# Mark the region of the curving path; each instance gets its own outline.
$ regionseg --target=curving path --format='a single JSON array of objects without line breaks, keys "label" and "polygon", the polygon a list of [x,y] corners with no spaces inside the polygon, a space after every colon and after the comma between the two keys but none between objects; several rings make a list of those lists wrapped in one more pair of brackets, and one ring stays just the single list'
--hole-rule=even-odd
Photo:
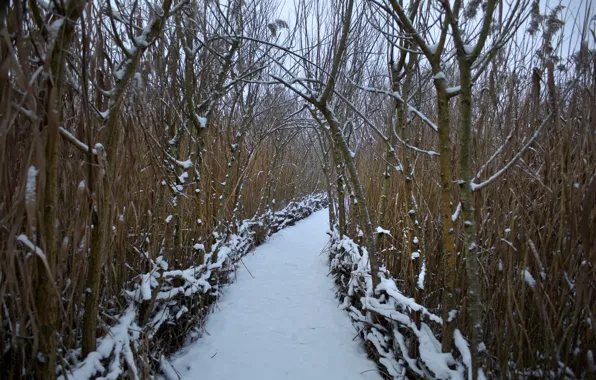
[{"label": "curving path", "polygon": [[328,273],[326,258],[321,252],[327,243],[328,211],[323,209],[295,225],[272,236],[269,241],[243,259],[254,278],[240,264],[237,281],[225,289],[216,311],[210,315],[206,324],[206,333],[196,342],[188,346],[172,358],[172,364],[182,379],[229,380],[276,380],[280,379],[321,380],[381,379],[374,362],[368,359],[360,341],[345,311],[337,308],[338,303],[334,296],[333,282]]}]

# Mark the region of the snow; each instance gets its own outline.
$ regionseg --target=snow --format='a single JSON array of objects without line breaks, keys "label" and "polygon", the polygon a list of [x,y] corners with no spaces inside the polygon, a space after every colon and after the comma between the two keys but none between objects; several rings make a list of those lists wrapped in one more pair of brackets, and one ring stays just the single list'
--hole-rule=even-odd
[{"label": "snow", "polygon": [[528,269],[524,269],[522,272],[523,278],[524,276],[524,281],[532,288],[534,288],[536,286],[536,282],[534,278],[531,274]]},{"label": "snow", "polygon": [[22,234],[18,236],[17,236],[16,240],[20,242],[26,246],[32,251],[41,259],[48,270],[50,270],[49,269],[47,261],[47,257],[41,248],[34,244],[26,235]]},{"label": "snow", "polygon": [[162,354],[162,356],[160,360],[160,368],[166,379],[167,380],[178,380],[179,378],[176,372],[171,365],[169,361],[168,362]]},{"label": "snow", "polygon": [[109,119],[110,109],[109,107],[106,111],[100,111],[98,112],[101,118],[105,120]]},{"label": "snow", "polygon": [[418,276],[417,287],[422,290],[424,289],[424,283],[426,271],[426,263],[427,262],[423,261],[420,272]]},{"label": "snow", "polygon": [[425,323],[421,323],[421,330],[417,332],[419,343],[420,357],[435,376],[435,378],[442,379],[463,379],[460,372],[461,371],[453,370],[449,367],[455,364],[453,357],[450,353],[443,353],[441,350],[441,343],[435,338],[431,329]]},{"label": "snow", "polygon": [[173,215],[169,215],[165,220],[166,224],[169,224],[173,218]]},{"label": "snow", "polygon": [[439,44],[437,43],[435,44],[429,45],[428,48],[431,53],[432,54],[436,54],[436,52],[438,49]]},{"label": "snow", "polygon": [[455,222],[458,218],[461,212],[461,208],[462,206],[460,201],[457,206],[455,211],[451,217],[452,221]]},{"label": "snow", "polygon": [[243,265],[237,270],[237,282],[226,289],[213,315],[208,318],[205,328],[208,333],[173,357],[171,368],[162,361],[162,365],[170,375],[178,371],[182,379],[300,379],[381,379],[374,362],[368,360],[361,342],[352,338],[356,333],[346,313],[338,307],[333,292],[333,283],[321,252],[327,243],[328,210],[321,210],[305,220],[272,236],[267,243],[259,247],[243,260],[251,275]]},{"label": "snow", "polygon": [[159,256],[155,261],[155,266],[164,270],[167,270],[169,266],[169,265],[162,256]]},{"label": "snow", "polygon": [[446,77],[444,73],[442,71],[440,72],[439,72],[433,76],[433,79],[437,80],[441,80],[446,81]]},{"label": "snow", "polygon": [[149,41],[147,41],[147,35],[144,33],[143,33],[139,36],[134,38],[133,40],[136,46],[143,47],[145,48],[149,46]]},{"label": "snow", "polygon": [[150,274],[142,274],[141,277],[141,281],[139,290],[141,298],[141,300],[150,300],[152,296],[152,288],[151,290],[152,285],[155,285],[156,281],[152,275]]},{"label": "snow", "polygon": [[[60,134],[69,141],[73,144],[79,149],[85,152],[88,152],[89,148],[86,144],[77,139],[76,137],[63,127],[59,127]],[[94,150],[92,151],[93,155],[97,153],[94,148]]]},{"label": "snow", "polygon": [[207,118],[196,115],[196,117],[200,124],[200,128],[204,129],[205,128],[206,128],[208,120],[207,119]]},{"label": "snow", "polygon": [[114,78],[115,78],[117,82],[122,81],[126,73],[126,72],[125,68],[121,68],[123,69],[117,70],[114,74]]},{"label": "snow", "polygon": [[472,55],[475,49],[475,46],[469,45],[467,45],[467,44],[463,46],[464,51],[466,55]]},{"label": "snow", "polygon": [[181,161],[175,160],[176,164],[184,169],[188,169],[192,167],[193,165],[193,164],[190,158],[189,159],[185,161]]},{"label": "snow", "polygon": [[391,235],[390,231],[382,228],[383,227],[378,226],[376,229],[376,232],[380,234],[385,234],[389,236],[391,236]]},{"label": "snow", "polygon": [[[429,310],[423,306],[416,303],[414,299],[405,296],[398,290],[397,286],[394,281],[390,279],[382,278],[379,285],[376,288],[376,293],[379,293],[380,291],[384,291],[403,309],[409,309],[415,311],[419,311],[426,316],[432,321],[442,324],[442,319],[438,316],[429,312]],[[370,298],[365,301],[370,303]]]},{"label": "snow", "polygon": [[55,33],[62,27],[64,20],[64,18],[60,18],[50,24],[48,28],[51,33]]},{"label": "snow", "polygon": [[99,154],[99,152],[104,152],[105,150],[104,145],[100,143],[96,143],[94,147],[94,153]]},{"label": "snow", "polygon": [[189,311],[187,307],[186,306],[182,306],[180,310],[177,314],[175,318],[178,319],[185,313]]},{"label": "snow", "polygon": [[454,329],[454,341],[455,345],[462,356],[462,360],[468,369],[468,379],[473,380],[472,373],[472,365],[471,354],[468,343],[465,339],[461,333],[459,329]]},{"label": "snow", "polygon": [[[110,357],[113,351],[115,357],[112,361],[109,367],[109,373],[103,378],[108,379],[118,379],[122,374],[123,369],[120,362],[122,357],[130,371],[129,377],[134,378],[138,378],[136,365],[134,363],[133,357],[130,345],[130,340],[129,329],[133,330],[138,330],[138,326],[134,323],[135,313],[134,307],[130,306],[119,320],[119,323],[110,328],[109,332],[105,337],[100,339],[96,351],[90,353],[87,357],[80,365],[67,375],[66,379],[73,380],[87,379],[91,378],[97,374],[106,371],[102,361]],[[58,380],[64,380],[64,376],[60,376]]]},{"label": "snow", "polygon": [[436,132],[438,132],[438,126],[428,119],[424,114],[413,107],[408,105],[408,111],[415,114]]},{"label": "snow", "polygon": [[34,204],[36,200],[36,179],[39,172],[33,165],[29,167],[27,174],[26,190],[25,197],[26,203],[30,204]]}]

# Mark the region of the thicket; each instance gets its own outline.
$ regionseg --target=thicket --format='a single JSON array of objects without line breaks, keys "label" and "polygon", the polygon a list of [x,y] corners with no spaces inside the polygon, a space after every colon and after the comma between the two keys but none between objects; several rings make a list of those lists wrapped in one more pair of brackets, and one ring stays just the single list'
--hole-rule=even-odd
[{"label": "thicket", "polygon": [[[362,138],[355,143],[356,161],[369,209],[376,228],[376,270],[393,279],[402,293],[413,302],[395,306],[385,286],[377,287],[375,296],[409,315],[411,323],[384,324],[389,341],[410,376],[438,376],[419,353],[424,342],[412,331],[420,331],[422,321],[431,325],[443,352],[462,358],[455,331],[469,340],[470,377],[507,378],[589,378],[595,374],[594,354],[595,332],[593,328],[596,243],[596,152],[594,148],[596,128],[596,38],[591,4],[582,3],[575,14],[563,2],[548,6],[538,2],[478,2],[370,1],[363,11],[368,21],[388,40],[388,48],[370,53],[386,54],[389,67],[384,74],[371,69],[363,82],[348,75],[347,86],[357,86],[368,99],[362,109]],[[344,231],[371,251],[363,236],[369,233],[357,221],[359,211],[353,197],[343,211],[352,215]],[[358,309],[370,312],[360,335],[373,345],[368,333],[387,317],[358,300]],[[409,352],[400,351],[396,336],[403,332]],[[385,348],[375,347],[373,355],[382,360]],[[360,277],[361,296],[370,296]],[[395,103],[392,111],[379,105],[388,101]],[[441,324],[430,317],[441,316]],[[410,366],[405,357],[414,359]],[[375,282],[375,268],[370,269]]]},{"label": "thicket", "polygon": [[[371,282],[370,297],[388,300],[382,279],[390,279],[417,307],[405,311],[418,330],[428,316],[420,307],[441,318],[431,329],[444,354],[455,353],[456,331],[470,343],[470,377],[591,377],[596,369],[594,350],[596,223],[596,38],[594,10],[590,1],[551,3],[521,0],[449,1],[346,0],[329,2],[300,0],[282,7],[270,0],[198,1],[18,1],[0,5],[0,225],[1,367],[8,376],[52,376],[72,350],[85,358],[124,308],[123,290],[133,288],[162,255],[173,270],[194,267],[206,256],[192,247],[199,244],[216,264],[218,243],[239,232],[243,221],[284,206],[288,201],[322,189],[328,194],[330,224],[339,240],[348,235],[365,249],[370,272],[355,273]],[[410,358],[418,358],[416,335],[407,335]],[[365,325],[383,322],[369,308]]]},{"label": "thicket", "polygon": [[[233,2],[228,7],[214,2],[170,1],[154,2],[17,1],[2,4],[0,55],[0,296],[3,304],[0,314],[0,377],[22,377],[53,378],[96,349],[97,338],[105,336],[127,304],[127,295],[157,264],[157,258],[169,264],[169,271],[199,266],[217,242],[223,244],[243,229],[243,220],[271,213],[316,190],[322,182],[312,150],[312,137],[297,127],[302,121],[295,116],[300,107],[292,97],[252,80],[260,78],[277,55],[258,40],[275,42],[268,25],[274,18],[272,5],[266,2],[251,3]],[[138,313],[135,323],[142,327],[151,314]],[[141,345],[134,356],[157,352]],[[140,375],[152,373],[148,365],[161,359],[155,356]],[[267,221],[259,234],[262,241],[268,226]],[[217,264],[217,249],[209,258]]]}]

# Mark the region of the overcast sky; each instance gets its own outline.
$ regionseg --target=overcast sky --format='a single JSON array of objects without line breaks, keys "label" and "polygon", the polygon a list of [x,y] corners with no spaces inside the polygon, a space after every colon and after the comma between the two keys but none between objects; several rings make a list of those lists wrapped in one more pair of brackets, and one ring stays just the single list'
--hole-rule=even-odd
[{"label": "overcast sky", "polygon": [[[567,56],[578,49],[581,36],[581,29],[587,16],[588,20],[592,19],[589,26],[594,30],[596,27],[596,3],[591,0],[540,0],[542,13],[548,13],[559,4],[566,6],[561,16],[565,21],[565,25],[563,33],[564,40],[559,52],[560,56]],[[288,23],[292,27],[295,23],[294,0],[279,0],[280,4],[280,8],[279,17]],[[595,44],[593,38],[588,39],[590,48],[595,49]],[[521,28],[518,38],[522,38],[525,33],[525,28]],[[513,2],[511,0],[504,0],[505,4]],[[334,1],[332,0],[321,0],[323,5],[327,1]]]}]

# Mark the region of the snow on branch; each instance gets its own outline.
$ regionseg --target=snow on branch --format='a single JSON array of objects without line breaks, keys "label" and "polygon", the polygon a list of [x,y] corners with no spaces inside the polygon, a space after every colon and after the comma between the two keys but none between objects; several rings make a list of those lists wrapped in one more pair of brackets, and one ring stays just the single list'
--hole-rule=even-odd
[{"label": "snow on branch", "polygon": [[26,235],[22,234],[18,236],[17,236],[16,240],[20,242],[28,248],[43,261],[46,266],[48,265],[47,262],[47,257],[46,255],[41,248],[34,244]]},{"label": "snow on branch", "polygon": [[289,81],[285,80],[279,76],[271,75],[271,77],[279,82],[305,100],[309,102],[314,104],[318,104],[317,100],[313,98],[313,96],[302,91],[296,88],[293,84],[297,82],[300,83],[299,79],[293,78]]},{"label": "snow on branch", "polygon": [[[90,352],[84,361],[83,361],[69,373],[58,378],[58,380],[80,380],[93,378],[108,371],[104,378],[111,379],[116,379],[125,374],[121,361],[126,362],[127,367],[130,372],[128,376],[137,380],[139,377],[133,354],[133,347],[131,347],[131,340],[138,340],[140,328],[134,323],[136,312],[134,305],[129,305],[116,324],[110,328],[106,336],[98,340],[98,345],[96,351]],[[106,369],[105,362],[109,358],[109,364]]]},{"label": "snow on branch", "polygon": [[391,235],[390,231],[385,229],[380,226],[379,225],[376,229],[376,232],[379,234],[383,234],[387,235],[391,237]]},{"label": "snow on branch", "polygon": [[490,163],[503,151],[504,147],[508,144],[512,137],[514,132],[515,132],[515,128],[512,128],[512,129],[508,135],[503,143],[480,168],[478,172],[474,178],[479,179],[481,175]]},{"label": "snow on branch", "polygon": [[393,92],[376,88],[368,87],[359,85],[351,81],[352,84],[365,91],[375,93],[387,95],[397,101],[401,104],[405,104],[409,112],[414,114],[420,118],[424,123],[436,132],[438,132],[438,128],[436,124],[426,117],[422,112],[418,110],[414,107],[408,104],[398,92]]},{"label": "snow on branch", "polygon": [[[82,153],[87,154],[89,153],[89,146],[78,139],[63,127],[59,127],[59,131],[61,136],[75,147],[81,151]],[[92,154],[96,156],[97,152],[95,149],[92,149]]]},{"label": "snow on branch", "polygon": [[185,161],[180,161],[176,159],[169,155],[168,154],[168,158],[170,158],[175,164],[183,169],[188,169],[193,167],[194,165],[190,157]]},{"label": "snow on branch", "polygon": [[[390,143],[389,138],[382,133],[378,127],[365,116],[347,99],[338,92],[334,93],[353,110],[366,124],[370,126],[377,135],[384,141],[393,157],[395,158],[397,162],[400,162],[399,158]],[[420,153],[426,154],[430,156],[439,156],[439,153],[431,150],[425,150],[409,144],[404,141],[396,134],[393,129],[392,132],[398,141],[403,145],[410,149]],[[332,112],[331,108],[327,105],[328,111]]]},{"label": "snow on branch", "polygon": [[[53,273],[50,268],[46,255],[43,250],[30,240],[29,237],[24,234],[20,234],[22,235],[17,236],[16,240],[20,242],[32,251],[43,263],[45,269],[49,278],[53,278]],[[56,292],[59,291],[55,288]]]},{"label": "snow on branch", "polygon": [[396,134],[395,135],[396,139],[403,145],[408,148],[416,152],[428,155],[432,157],[433,156],[437,156],[441,155],[439,153],[435,151],[422,149],[415,146],[409,144],[404,141]]},{"label": "snow on branch", "polygon": [[462,206],[461,202],[458,202],[458,204],[455,211],[452,215],[451,218],[453,222],[456,222],[461,212]]},{"label": "snow on branch", "polygon": [[552,113],[547,116],[547,117],[536,130],[529,139],[526,143],[518,152],[504,167],[499,170],[489,178],[483,182],[479,183],[470,182],[470,186],[472,191],[477,191],[489,185],[496,180],[502,176],[508,169],[512,167],[531,145],[538,136],[541,131],[550,119],[552,115]]}]

